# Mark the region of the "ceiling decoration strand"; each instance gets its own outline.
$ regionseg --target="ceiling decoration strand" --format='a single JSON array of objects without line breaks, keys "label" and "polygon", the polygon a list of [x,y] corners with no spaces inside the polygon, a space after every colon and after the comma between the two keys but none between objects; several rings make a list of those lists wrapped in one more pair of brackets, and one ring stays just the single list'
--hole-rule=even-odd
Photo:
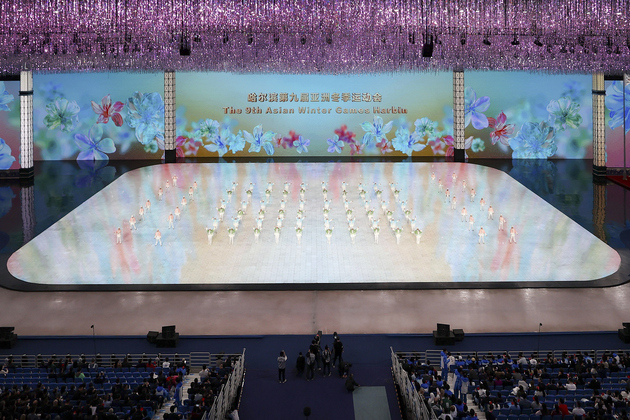
[{"label": "ceiling decoration strand", "polygon": [[345,74],[408,71],[436,71],[458,69],[504,70],[531,70],[563,73],[604,71],[610,73],[630,72],[630,0],[270,0],[264,1],[240,0],[164,0],[159,2],[144,0],[16,0],[0,2],[0,73],[16,73],[25,68],[46,72],[95,71],[212,71]]}]

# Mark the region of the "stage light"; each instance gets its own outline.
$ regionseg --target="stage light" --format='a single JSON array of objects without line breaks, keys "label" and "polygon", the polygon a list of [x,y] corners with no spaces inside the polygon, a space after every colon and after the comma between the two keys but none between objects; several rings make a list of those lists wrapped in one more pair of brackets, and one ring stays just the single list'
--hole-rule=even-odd
[{"label": "stage light", "polygon": [[486,37],[482,42],[486,45],[489,46],[491,45],[491,41]]},{"label": "stage light", "polygon": [[180,41],[180,47],[179,52],[181,56],[189,56],[191,52],[191,51],[188,38],[186,35],[182,35],[182,37]]},{"label": "stage light", "polygon": [[460,42],[463,47],[466,43],[466,36],[464,35],[462,35],[460,39]]},{"label": "stage light", "polygon": [[332,36],[327,36],[326,39],[326,44],[331,45],[332,43]]},{"label": "stage light", "polygon": [[276,45],[278,44],[280,39],[278,34],[275,34],[273,39],[273,43]]},{"label": "stage light", "polygon": [[300,43],[303,45],[307,44],[306,43],[306,37],[303,36],[302,38],[301,36]]},{"label": "stage light", "polygon": [[199,34],[195,34],[193,38],[193,41],[198,43],[199,42],[201,41],[201,38]]},{"label": "stage light", "polygon": [[250,45],[253,43],[253,34],[249,33],[247,36],[247,44]]},{"label": "stage light", "polygon": [[422,57],[427,58],[431,58],[433,54],[434,45],[433,40],[433,36],[428,34],[425,38],[425,43],[423,44],[422,51]]},{"label": "stage light", "polygon": [[225,44],[229,42],[229,37],[227,33],[224,33],[222,40],[223,44]]},{"label": "stage light", "polygon": [[409,33],[408,38],[409,36],[409,43],[413,45],[415,45],[415,33]]},{"label": "stage light", "polygon": [[520,43],[517,36],[515,34],[513,41],[510,43],[514,46],[516,46],[520,44]]},{"label": "stage light", "polygon": [[543,45],[539,38],[537,38],[534,42],[535,45],[539,47],[542,47]]},{"label": "stage light", "polygon": [[562,53],[567,53],[567,51],[566,46],[563,45],[560,50],[559,52]]}]

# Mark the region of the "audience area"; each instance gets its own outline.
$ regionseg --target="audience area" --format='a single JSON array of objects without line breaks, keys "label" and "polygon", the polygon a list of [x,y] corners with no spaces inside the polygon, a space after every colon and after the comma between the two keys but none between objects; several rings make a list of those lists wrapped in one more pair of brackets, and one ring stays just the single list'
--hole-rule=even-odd
[{"label": "audience area", "polygon": [[445,350],[441,352],[396,352],[398,361],[427,409],[425,413],[432,419],[452,420],[459,419],[475,420],[482,416],[487,420],[561,420],[571,417],[578,419],[627,420],[630,397],[630,354],[623,351],[570,351],[550,352],[540,358],[536,352],[525,354],[521,352],[503,352],[498,354],[490,352],[473,352],[453,354]]},{"label": "audience area", "polygon": [[[189,359],[175,355],[115,355],[105,357],[98,354],[90,357],[68,355],[63,357],[39,355],[35,356],[7,357],[0,371],[0,414],[4,419],[34,420],[38,418],[44,420],[114,420],[121,419],[143,420],[158,417],[170,420],[185,418],[195,420],[202,419],[205,413],[210,411],[215,400],[232,371],[232,367],[241,355],[210,355],[198,376],[185,385],[185,378],[190,372]],[[169,401],[168,410],[161,409]]]}]

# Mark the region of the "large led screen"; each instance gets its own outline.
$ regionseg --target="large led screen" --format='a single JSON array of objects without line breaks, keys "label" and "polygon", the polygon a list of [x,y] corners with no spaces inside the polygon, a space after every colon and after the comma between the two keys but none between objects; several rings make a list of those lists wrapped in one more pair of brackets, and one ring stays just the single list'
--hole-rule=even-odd
[{"label": "large led screen", "polygon": [[466,153],[468,157],[528,159],[592,159],[592,97],[591,93],[592,77],[585,75],[553,75],[523,72],[465,72],[465,123]]},{"label": "large led screen", "polygon": [[177,156],[229,157],[234,156],[326,156],[330,157],[359,155],[368,156],[426,156],[452,154],[452,73],[365,75],[359,76],[335,75],[252,75],[221,73],[177,73]]},{"label": "large led screen", "polygon": [[0,79],[0,170],[19,169],[20,137],[20,113],[19,90],[19,81],[4,81]]},{"label": "large led screen", "polygon": [[64,160],[159,159],[164,153],[164,78],[162,73],[79,73],[79,74],[34,74],[33,122],[34,126],[34,160]]},{"label": "large led screen", "polygon": [[[630,85],[625,86],[625,100],[626,112],[624,113],[624,98],[622,94],[623,88],[623,83],[620,79],[619,81],[606,81],[606,95],[605,99],[606,115],[606,141],[607,167],[619,168],[630,165],[630,143],[624,149],[624,114],[625,114],[626,135],[630,129],[630,99]],[[624,161],[624,150],[626,159]]]}]

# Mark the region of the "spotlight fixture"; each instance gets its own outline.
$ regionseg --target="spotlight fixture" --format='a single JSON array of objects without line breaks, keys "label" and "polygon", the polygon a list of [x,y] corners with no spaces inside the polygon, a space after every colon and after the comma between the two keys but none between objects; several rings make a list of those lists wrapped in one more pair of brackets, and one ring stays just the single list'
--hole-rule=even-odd
[{"label": "spotlight fixture", "polygon": [[193,38],[193,41],[197,43],[201,41],[201,38],[199,34],[195,34]]},{"label": "spotlight fixture", "polygon": [[559,52],[562,53],[567,53],[567,51],[566,46],[563,45],[560,50]]},{"label": "spotlight fixture", "polygon": [[518,46],[520,43],[518,39],[517,35],[514,35],[514,38],[512,42],[511,41],[511,45],[516,46]]},{"label": "spotlight fixture", "polygon": [[303,45],[307,44],[306,43],[306,37],[302,36],[300,40],[300,43]]},{"label": "spotlight fixture", "polygon": [[536,38],[536,40],[534,42],[535,45],[539,47],[542,47],[543,45],[539,38]]},{"label": "spotlight fixture", "polygon": [[482,43],[488,46],[492,45],[491,44],[491,42],[486,36],[482,42],[484,42]]},{"label": "spotlight fixture", "polygon": [[273,43],[277,45],[278,44],[280,39],[278,34],[274,34]]},{"label": "spotlight fixture", "polygon": [[253,35],[252,33],[248,33],[247,36],[247,44],[250,45],[253,43]]},{"label": "spotlight fixture", "polygon": [[223,44],[225,44],[229,42],[229,37],[228,33],[224,33],[222,40]]},{"label": "spotlight fixture", "polygon": [[183,34],[180,40],[180,45],[179,52],[181,56],[189,56],[191,52],[189,41],[187,36]]},{"label": "spotlight fixture", "polygon": [[462,34],[460,38],[460,43],[462,46],[466,44],[466,35],[464,34]]},{"label": "spotlight fixture", "polygon": [[332,40],[332,36],[330,35],[328,37],[327,35],[325,42],[327,43],[325,44],[331,45],[333,41]]},{"label": "spotlight fixture", "polygon": [[415,44],[415,33],[411,32],[413,33],[409,33],[408,38],[409,36],[409,43],[413,45]]},{"label": "spotlight fixture", "polygon": [[431,58],[433,54],[434,45],[433,41],[433,37],[432,35],[428,35],[425,37],[425,41],[422,48],[422,57],[425,58]]}]

